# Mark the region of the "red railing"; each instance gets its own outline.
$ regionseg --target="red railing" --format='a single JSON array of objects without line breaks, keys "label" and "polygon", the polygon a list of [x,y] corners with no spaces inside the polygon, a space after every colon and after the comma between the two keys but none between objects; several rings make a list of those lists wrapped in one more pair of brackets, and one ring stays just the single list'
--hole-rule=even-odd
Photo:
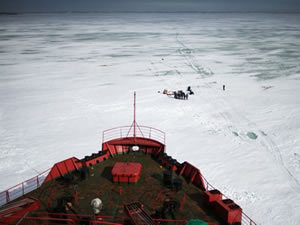
[{"label": "red railing", "polygon": [[152,220],[158,223],[156,224],[164,224],[171,223],[177,225],[184,225],[189,221],[187,220],[183,220],[167,219],[154,219]]},{"label": "red railing", "polygon": [[[242,213],[242,225],[257,225],[248,215],[243,212]],[[214,186],[209,183],[205,177],[201,174],[201,175],[203,179],[203,181],[205,185],[205,189],[208,190],[212,190],[217,189]],[[228,199],[230,199],[227,196],[222,193],[225,198]]]},{"label": "red railing", "polygon": [[[133,126],[123,126],[119,127],[113,128],[103,131],[102,140],[103,143],[114,139],[130,137],[134,137],[134,131]],[[165,145],[166,140],[166,136],[164,132],[158,129],[146,126],[141,126],[137,125],[136,128],[136,137],[148,138],[159,142]]]},{"label": "red railing", "polygon": [[27,216],[25,217],[11,216],[11,218],[16,218],[14,219],[19,220],[18,224],[21,225],[39,225],[50,224],[50,223],[54,225],[55,224],[63,224],[74,225],[78,224],[77,221],[84,222],[84,224],[94,225],[98,224],[105,225],[123,225],[123,223],[115,223],[106,221],[102,221],[100,217],[99,219],[101,220],[91,219],[78,219],[77,217],[73,216],[73,218],[60,218],[40,217],[32,217],[34,216],[29,217]]},{"label": "red railing", "polygon": [[44,181],[50,170],[51,169],[49,169],[45,171],[32,178],[29,179],[4,191],[0,193],[0,206],[1,206],[24,195],[36,189],[41,186],[41,185]]},{"label": "red railing", "polygon": [[126,216],[106,216],[100,215],[102,216],[96,216],[88,214],[80,214],[62,213],[58,213],[42,212],[38,212],[35,214],[39,217],[50,217],[48,216],[55,218],[53,217],[58,217],[63,216],[68,217],[73,219],[76,218],[95,218],[105,220],[106,222],[110,222],[121,223],[120,221],[122,221],[128,219]]},{"label": "red railing", "polygon": [[[166,223],[172,223],[184,225],[188,223],[188,220],[181,220],[165,219],[153,219],[153,221],[161,223],[165,222]],[[205,222],[209,225],[214,225],[216,224]]]},{"label": "red railing", "polygon": [[[58,213],[37,213],[37,215],[36,216],[26,217],[13,217],[17,219],[22,219],[22,221],[18,224],[22,225],[29,224],[38,224],[42,223],[43,224],[46,222],[51,222],[51,224],[56,222],[60,224],[62,221],[63,223],[73,225],[78,224],[78,222],[84,222],[93,225],[97,224],[110,225],[123,225],[125,220],[128,218],[126,217],[102,216],[98,216],[96,217],[89,215],[74,214]],[[184,225],[189,221],[185,220],[181,220],[163,219],[153,219],[153,221],[161,223],[166,222],[178,225]]]},{"label": "red railing", "polygon": [[48,222],[51,222],[51,224],[61,224],[61,223],[69,225],[76,225],[74,221],[71,219],[56,218],[40,217],[30,217],[28,216],[24,217],[14,216],[10,216],[10,218],[15,218],[13,219],[20,221],[16,224],[23,225],[35,225],[44,224],[48,224]]}]

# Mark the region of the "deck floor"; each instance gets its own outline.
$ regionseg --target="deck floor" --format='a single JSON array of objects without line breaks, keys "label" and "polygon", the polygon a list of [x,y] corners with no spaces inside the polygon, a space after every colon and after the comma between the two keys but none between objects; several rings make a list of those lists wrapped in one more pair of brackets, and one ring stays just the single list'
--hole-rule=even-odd
[{"label": "deck floor", "polygon": [[[40,211],[45,212],[56,212],[61,210],[60,205],[62,199],[69,198],[73,200],[73,207],[78,214],[94,214],[90,205],[92,199],[99,198],[103,201],[103,209],[99,215],[125,217],[124,204],[139,202],[143,204],[146,212],[150,215],[154,215],[156,212],[161,210],[165,202],[176,201],[179,203],[177,212],[173,215],[166,214],[165,217],[171,219],[200,219],[210,223],[221,224],[214,215],[211,210],[203,206],[203,191],[196,187],[192,184],[187,182],[184,178],[173,173],[173,178],[180,177],[183,181],[183,189],[177,192],[163,184],[163,173],[166,169],[154,160],[150,156],[140,152],[130,152],[132,153],[121,155],[116,155],[109,159],[90,168],[89,176],[85,180],[81,180],[79,175],[74,174],[74,180],[67,182],[61,179],[53,180],[43,185],[38,189],[28,195],[40,199],[42,204]],[[122,183],[120,184],[112,182],[111,170],[116,162],[138,162],[142,164],[142,169],[141,176],[137,184],[133,184]]]}]

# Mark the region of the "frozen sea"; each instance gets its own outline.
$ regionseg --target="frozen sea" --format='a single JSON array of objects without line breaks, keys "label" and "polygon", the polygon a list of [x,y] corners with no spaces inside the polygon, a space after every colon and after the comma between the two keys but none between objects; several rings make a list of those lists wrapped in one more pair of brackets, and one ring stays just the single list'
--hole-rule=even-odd
[{"label": "frozen sea", "polygon": [[[81,158],[101,149],[101,132],[108,128],[132,124],[133,91],[137,91],[137,120],[140,125],[149,125],[165,131],[167,135],[167,152],[182,162],[189,161],[200,169],[209,182],[238,203],[253,220],[264,225],[300,225],[300,30],[300,14],[180,13],[119,13],[71,14],[36,14],[0,15],[0,190],[4,190],[49,168],[56,162],[72,156]],[[163,90],[184,90],[190,85],[195,93],[188,101],[175,100],[159,93]],[[224,83],[227,91],[221,90]]]}]

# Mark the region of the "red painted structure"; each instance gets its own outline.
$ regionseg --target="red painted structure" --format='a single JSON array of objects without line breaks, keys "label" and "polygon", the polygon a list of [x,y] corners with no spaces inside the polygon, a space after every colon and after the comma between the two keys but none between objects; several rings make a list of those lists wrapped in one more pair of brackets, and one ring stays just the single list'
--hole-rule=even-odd
[{"label": "red painted structure", "polygon": [[77,163],[77,164],[81,164],[83,167],[87,167],[92,166],[96,164],[100,163],[108,159],[110,156],[108,151],[99,151],[98,153],[94,153],[90,156],[87,156],[78,162]]},{"label": "red painted structure", "polygon": [[26,198],[22,200],[17,202],[12,203],[0,210],[0,224],[13,224],[17,219],[22,217],[29,212],[38,209],[40,206],[40,201],[36,199],[32,198]]},{"label": "red painted structure", "polygon": [[169,156],[165,153],[158,153],[156,154],[157,156],[157,161],[166,168],[171,170],[176,171],[181,168],[181,164],[179,163],[178,162],[178,161],[174,159],[170,156]]},{"label": "red painted structure", "polygon": [[188,180],[204,190],[206,190],[205,185],[203,180],[202,175],[199,169],[191,164],[187,162],[185,162],[184,161],[183,166],[180,172],[180,175],[184,176]]},{"label": "red painted structure", "polygon": [[139,163],[130,163],[116,162],[112,170],[112,174],[113,182],[122,183],[137,183],[141,175],[142,167],[143,166]]},{"label": "red painted structure", "polygon": [[130,148],[135,145],[139,146],[139,147],[144,149],[147,153],[152,153],[156,154],[160,152],[164,152],[164,145],[158,141],[147,138],[137,137],[127,137],[125,138],[117,138],[103,143],[102,146],[102,151],[108,151],[110,156],[112,156],[112,157],[116,154],[121,154],[126,153],[131,150]]},{"label": "red painted structure", "polygon": [[228,224],[230,225],[236,223],[241,223],[242,217],[242,209],[230,199],[226,199],[224,200],[217,200],[215,206],[216,213]]},{"label": "red painted structure", "polygon": [[131,221],[133,225],[156,225],[157,223],[142,209],[144,208],[142,204],[138,202],[134,203],[133,203],[125,205],[124,206],[126,212],[130,218]]},{"label": "red painted structure", "polygon": [[213,206],[216,201],[218,200],[222,200],[222,196],[223,196],[221,192],[219,190],[213,189],[215,190],[208,190],[204,192],[204,203],[209,206]]},{"label": "red painted structure", "polygon": [[46,182],[55,178],[64,176],[67,173],[71,172],[80,168],[82,166],[77,162],[79,161],[77,158],[73,157],[66,160],[59,162],[55,164],[54,165],[45,180],[45,182]]},{"label": "red painted structure", "polygon": [[102,142],[105,143],[111,140],[121,139],[133,137],[139,138],[138,137],[158,142],[162,144],[166,144],[166,137],[164,132],[158,129],[152,127],[146,126],[140,126],[136,124],[137,128],[136,127],[136,131],[135,135],[132,126],[124,126],[112,128],[107,130],[103,131],[102,138]]},{"label": "red painted structure", "polygon": [[[37,213],[37,215],[33,217],[29,217],[15,216],[13,217],[19,220],[22,219],[22,224],[30,225],[37,224],[65,224],[74,225],[82,223],[84,223],[92,225],[100,224],[107,225],[124,225],[127,218],[127,217],[100,216],[96,216],[83,214],[77,214],[57,213]],[[161,219],[154,219],[152,220],[158,223],[166,222],[169,222],[176,225],[184,225],[189,221],[185,220],[181,220]],[[64,218],[59,218],[59,217],[63,217]],[[208,224],[211,225],[215,225],[213,224]]]},{"label": "red painted structure", "polygon": [[25,195],[25,194],[29,193],[34,190],[41,186],[41,185],[45,180],[46,177],[51,169],[49,169],[29,179],[24,181],[21,183],[7,189],[7,190],[0,192],[0,206],[4,205],[20,197]]}]

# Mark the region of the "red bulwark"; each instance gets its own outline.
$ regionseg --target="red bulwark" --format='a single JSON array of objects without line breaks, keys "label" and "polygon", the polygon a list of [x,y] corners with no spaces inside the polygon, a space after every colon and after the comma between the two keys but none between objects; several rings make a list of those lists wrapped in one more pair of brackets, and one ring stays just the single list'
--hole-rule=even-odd
[{"label": "red bulwark", "polygon": [[132,163],[116,162],[112,170],[112,172],[113,182],[124,183],[134,183],[138,182],[139,179],[141,174],[142,166],[140,163]]},{"label": "red bulwark", "polygon": [[36,199],[32,198],[28,197],[30,198],[26,198],[7,205],[0,209],[0,224],[14,224],[15,221],[19,220],[24,217],[28,213],[37,209],[40,207],[40,201]]},{"label": "red bulwark", "polygon": [[204,194],[204,203],[207,205],[213,205],[216,201],[221,200],[222,200],[222,194],[219,190],[213,189],[215,190],[205,191]]},{"label": "red bulwark", "polygon": [[229,225],[236,223],[240,224],[242,219],[242,209],[230,199],[226,199],[224,200],[217,200],[215,205],[215,209],[217,213],[223,220],[227,222],[227,224],[231,224]]}]

